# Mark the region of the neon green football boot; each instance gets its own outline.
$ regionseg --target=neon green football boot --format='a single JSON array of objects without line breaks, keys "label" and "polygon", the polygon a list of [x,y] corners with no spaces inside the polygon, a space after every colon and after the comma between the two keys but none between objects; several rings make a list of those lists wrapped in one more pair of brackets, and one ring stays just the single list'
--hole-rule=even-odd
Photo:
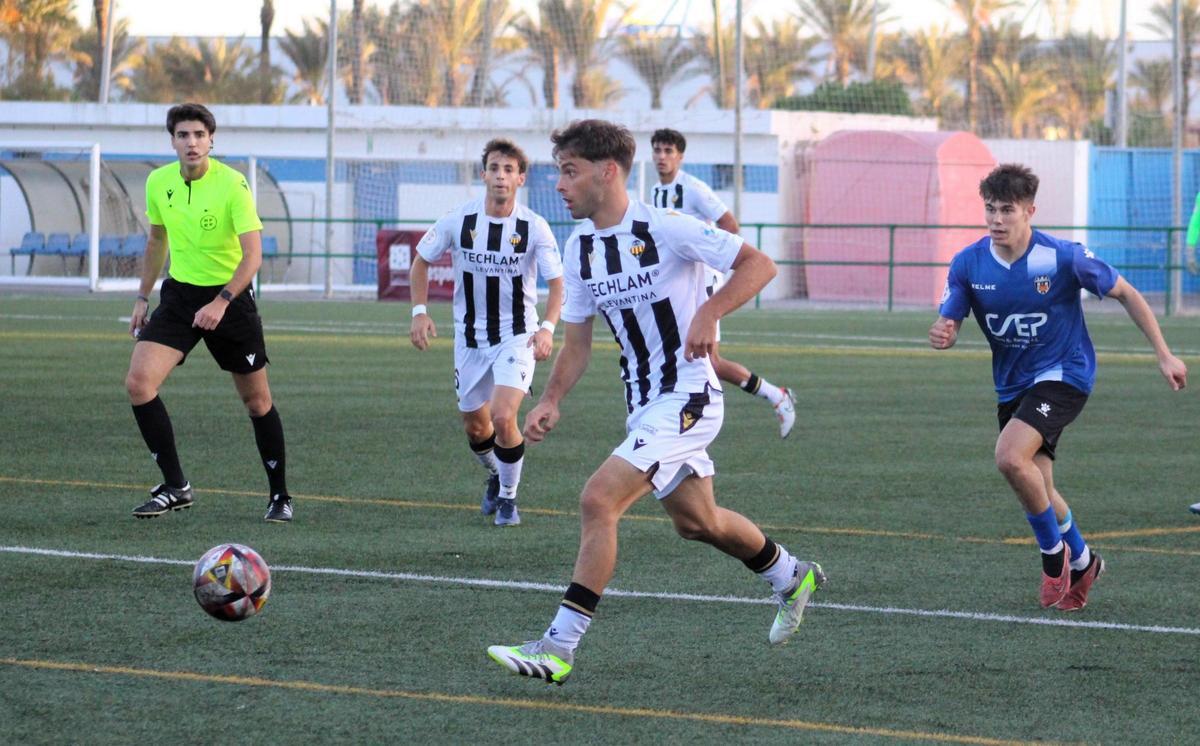
[{"label": "neon green football boot", "polygon": [[795,584],[786,591],[775,594],[774,599],[779,606],[769,634],[770,643],[774,645],[784,645],[795,632],[801,623],[804,610],[813,593],[826,582],[826,576],[818,563],[802,561],[797,563],[795,574]]},{"label": "neon green football boot", "polygon": [[543,638],[516,646],[495,645],[488,648],[488,654],[492,659],[512,672],[519,675],[542,679],[548,683],[563,684],[573,670],[573,652]]}]

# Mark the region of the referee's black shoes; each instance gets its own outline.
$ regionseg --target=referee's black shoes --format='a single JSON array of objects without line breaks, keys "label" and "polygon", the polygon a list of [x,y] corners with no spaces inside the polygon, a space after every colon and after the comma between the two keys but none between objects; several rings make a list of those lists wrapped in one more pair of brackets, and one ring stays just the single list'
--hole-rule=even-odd
[{"label": "referee's black shoes", "polygon": [[189,482],[179,488],[170,487],[164,483],[158,485],[150,491],[151,499],[134,509],[132,514],[137,518],[150,518],[159,516],[171,510],[177,511],[189,508],[193,505],[193,493]]},{"label": "referee's black shoes", "polygon": [[281,494],[271,496],[268,509],[264,517],[265,521],[270,522],[284,523],[292,521],[293,511],[291,496]]}]

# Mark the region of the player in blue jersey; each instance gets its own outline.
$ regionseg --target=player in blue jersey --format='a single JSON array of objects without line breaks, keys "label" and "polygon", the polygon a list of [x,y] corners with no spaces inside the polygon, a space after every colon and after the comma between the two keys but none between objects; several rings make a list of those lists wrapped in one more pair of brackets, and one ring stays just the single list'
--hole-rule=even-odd
[{"label": "player in blue jersey", "polygon": [[1004,163],[979,183],[989,234],[957,254],[952,260],[938,318],[929,331],[930,344],[937,350],[954,346],[965,315],[973,314],[992,350],[1000,432],[995,451],[996,463],[1024,508],[1042,554],[1043,574],[1040,595],[1041,605],[1071,612],[1085,607],[1090,588],[1105,569],[1104,560],[1086,545],[1068,505],[1053,483],[1055,448],[1062,430],[1080,414],[1094,385],[1096,360],[1084,319],[1080,290],[1118,300],[1152,345],[1162,374],[1174,391],[1186,387],[1187,366],[1169,350],[1152,310],[1139,292],[1113,269],[1081,244],[1058,239],[1032,228],[1038,178],[1025,166]]}]

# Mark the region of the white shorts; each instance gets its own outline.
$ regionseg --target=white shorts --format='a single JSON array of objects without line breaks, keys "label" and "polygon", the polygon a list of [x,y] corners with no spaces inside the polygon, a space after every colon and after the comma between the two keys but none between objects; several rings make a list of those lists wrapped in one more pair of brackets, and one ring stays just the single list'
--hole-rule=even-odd
[{"label": "white shorts", "polygon": [[655,496],[660,499],[670,495],[687,476],[709,477],[715,473],[714,465],[706,450],[719,432],[723,421],[723,398],[720,391],[710,389],[702,394],[673,393],[660,396],[630,415],[627,420],[627,438],[613,451],[613,455],[620,457],[642,471],[650,473]]},{"label": "white shorts", "polygon": [[455,386],[460,412],[474,412],[491,401],[494,387],[500,385],[515,388],[528,394],[533,378],[535,365],[533,348],[527,345],[531,334],[521,334],[513,337],[496,346],[481,348],[468,348],[461,338],[455,337]]}]

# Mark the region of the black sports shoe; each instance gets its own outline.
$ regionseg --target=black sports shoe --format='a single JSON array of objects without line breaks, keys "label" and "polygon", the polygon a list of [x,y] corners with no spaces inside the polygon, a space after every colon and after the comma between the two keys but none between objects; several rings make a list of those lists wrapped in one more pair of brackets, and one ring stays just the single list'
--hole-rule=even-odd
[{"label": "black sports shoe", "polygon": [[292,521],[293,510],[290,496],[277,494],[271,497],[268,509],[263,519],[268,522],[278,522],[283,523]]},{"label": "black sports shoe", "polygon": [[189,482],[180,488],[169,487],[165,483],[158,485],[150,491],[151,499],[134,509],[132,514],[137,518],[150,518],[159,516],[171,510],[177,511],[189,508],[193,505],[193,492]]},{"label": "black sports shoe", "polygon": [[492,474],[488,479],[486,483],[486,489],[481,501],[481,513],[484,515],[491,515],[495,513],[498,507],[497,502],[500,490],[500,482],[498,474]]}]

